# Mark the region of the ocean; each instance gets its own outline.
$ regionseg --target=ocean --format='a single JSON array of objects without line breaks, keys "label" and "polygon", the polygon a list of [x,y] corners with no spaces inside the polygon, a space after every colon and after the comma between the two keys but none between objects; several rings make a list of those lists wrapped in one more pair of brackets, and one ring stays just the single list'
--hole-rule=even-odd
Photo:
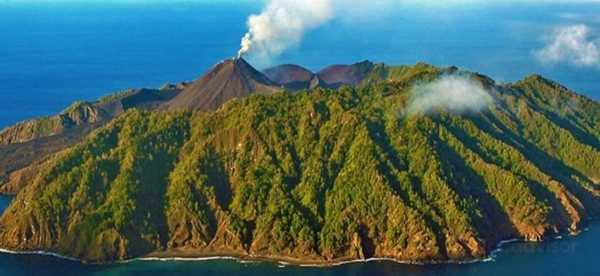
[{"label": "ocean", "polygon": [[[138,4],[77,2],[54,4],[50,1],[37,3],[0,0],[0,128],[31,118],[55,114],[77,100],[92,100],[107,94],[129,88],[158,87],[165,83],[195,79],[220,60],[231,57],[238,51],[240,38],[246,30],[245,21],[249,14],[261,11],[261,1],[224,1],[188,2],[176,4]],[[314,71],[334,63],[352,63],[367,59],[394,65],[415,63],[421,61],[440,66],[454,65],[485,74],[501,82],[512,82],[532,73],[539,73],[591,98],[600,100],[600,68],[563,65],[547,66],[536,61],[533,52],[544,46],[544,38],[553,27],[574,24],[585,24],[591,28],[600,28],[600,4],[501,4],[467,5],[448,7],[410,6],[396,9],[377,7],[364,13],[349,12],[306,34],[301,43],[270,62],[248,59],[261,67],[283,63],[297,63]],[[218,275],[228,274],[269,275],[284,273],[292,275],[368,275],[391,274],[414,275],[548,275],[574,274],[600,275],[600,266],[595,265],[600,239],[600,225],[591,225],[588,231],[578,236],[538,244],[522,243],[509,244],[491,261],[472,264],[420,265],[406,265],[389,262],[354,263],[330,268],[308,268],[267,263],[242,263],[232,260],[190,261],[140,261],[108,266],[89,266],[48,256],[0,254],[0,274],[53,275],[79,275],[84,272],[105,275],[175,275],[179,274]],[[2,197],[0,205],[5,206],[10,199]]]},{"label": "ocean", "polygon": [[[159,87],[165,83],[195,79],[219,61],[234,56],[239,48],[240,37],[246,32],[245,21],[248,15],[260,11],[262,4],[251,1],[194,1],[175,4],[121,4],[115,0],[105,4],[94,1],[67,1],[62,4],[33,4],[28,2],[0,0],[0,128],[34,117],[58,113],[75,100],[93,100],[101,96],[128,88]],[[540,73],[594,99],[600,99],[600,67],[587,68],[565,65],[547,66],[536,61],[532,52],[544,46],[544,37],[553,27],[568,24],[586,24],[591,28],[600,27],[600,4],[556,4],[486,5],[482,4],[447,7],[402,7],[398,8],[376,7],[362,13],[350,11],[307,33],[302,42],[270,63],[297,63],[315,71],[330,64],[359,62],[366,59],[395,65],[415,63],[421,61],[441,66],[452,65],[486,74],[501,82],[512,82],[532,73]],[[269,64],[254,60],[263,67]]]}]

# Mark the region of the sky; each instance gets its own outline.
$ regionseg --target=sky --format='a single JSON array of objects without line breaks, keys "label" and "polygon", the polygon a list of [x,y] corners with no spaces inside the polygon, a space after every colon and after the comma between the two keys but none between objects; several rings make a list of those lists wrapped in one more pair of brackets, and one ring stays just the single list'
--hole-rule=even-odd
[{"label": "sky", "polygon": [[[444,7],[450,7],[460,5],[477,5],[534,4],[565,3],[600,3],[600,0],[340,0],[335,4],[350,6],[371,6],[374,4],[387,7],[407,5],[415,6]],[[74,3],[84,4],[87,3],[110,4],[120,3],[123,4],[162,4],[167,3],[171,4],[188,3],[240,3],[244,2],[253,3],[265,3],[270,0],[0,0],[0,4],[27,4],[36,3],[51,4]]]},{"label": "sky", "polygon": [[[600,0],[441,0],[326,0],[218,0],[0,0],[0,3],[12,5],[37,4],[51,5],[70,4],[97,4],[106,5],[117,4],[148,5],[169,3],[173,5],[184,3],[225,3],[230,4],[243,2],[258,3],[265,6],[263,12],[247,19],[249,29],[242,41],[241,53],[250,51],[258,64],[269,64],[289,48],[297,47],[302,41],[305,33],[339,17],[351,18],[347,20],[358,20],[379,15],[393,9],[400,9],[417,6],[426,7],[435,11],[441,9],[463,8],[467,6],[478,7],[491,7],[499,5],[546,4],[600,3]],[[551,65],[564,64],[568,66],[594,68],[600,67],[600,41],[597,34],[599,30],[584,21],[600,22],[600,15],[584,15],[573,13],[563,13],[559,16],[579,22],[568,25],[546,26],[545,34],[539,38],[545,40],[546,45],[542,48],[532,50],[535,58],[543,65]],[[292,12],[282,15],[281,10],[289,7]],[[243,49],[248,48],[253,44],[253,49]]]},{"label": "sky", "polygon": [[[267,65],[276,61],[278,57],[290,48],[295,48],[302,44],[305,34],[331,21],[338,19],[349,21],[362,21],[373,23],[391,11],[419,7],[430,10],[431,16],[444,18],[449,12],[443,9],[462,9],[471,7],[476,8],[486,7],[492,9],[497,6],[541,5],[552,4],[557,7],[562,4],[587,3],[595,6],[600,0],[442,0],[283,0],[0,0],[0,4],[15,6],[32,4],[47,5],[98,5],[107,6],[119,4],[136,5],[176,5],[202,3],[234,5],[238,3],[250,3],[265,7],[261,13],[251,15],[247,21],[248,31],[241,39],[240,53],[250,52],[250,56],[254,56],[257,63]],[[598,25],[600,21],[600,14],[587,14],[556,11],[557,16],[572,22],[566,24],[543,27],[538,35],[540,41],[544,40],[545,46],[532,50],[532,56],[545,66],[562,65],[583,68],[600,68],[600,43]],[[248,49],[251,43],[254,49]]]},{"label": "sky", "polygon": [[[539,73],[595,98],[600,99],[600,19],[600,0],[434,0],[382,0],[281,0],[275,1],[225,0],[0,0],[0,14],[3,5],[28,9],[27,15],[19,17],[12,23],[14,36],[23,40],[28,52],[37,51],[53,54],[50,50],[60,50],[64,47],[59,44],[44,48],[48,43],[38,39],[43,21],[34,22],[47,8],[68,5],[75,7],[85,7],[80,14],[74,9],[57,15],[57,21],[69,24],[69,31],[59,30],[48,35],[61,35],[57,41],[73,45],[80,42],[68,40],[78,32],[70,30],[80,23],[82,28],[102,26],[102,16],[111,16],[109,24],[120,25],[124,29],[84,31],[99,45],[110,44],[110,36],[126,36],[132,27],[131,43],[148,45],[152,38],[163,34],[150,32],[179,24],[187,27],[167,33],[175,38],[195,36],[195,41],[186,41],[186,48],[178,50],[176,58],[188,57],[190,70],[159,69],[173,73],[156,73],[160,80],[187,80],[208,69],[210,65],[243,49],[242,44],[244,38],[249,49],[242,51],[247,59],[260,69],[281,63],[298,63],[314,71],[333,63],[351,63],[366,59],[391,64],[413,64],[421,61],[440,66],[455,65],[465,69],[483,73],[501,82],[511,82],[533,73]],[[109,13],[104,10],[126,11],[118,8],[122,4],[130,7],[145,6],[159,6],[172,9],[189,7],[186,17],[169,18],[166,13],[157,17],[156,28],[143,28],[144,19],[137,19],[156,11],[123,12]],[[171,47],[160,45],[140,50],[134,47],[124,49],[117,62],[139,62],[140,66],[153,56],[173,54]],[[188,46],[201,42],[206,34],[224,49],[211,52],[199,46],[195,49]],[[102,59],[105,49],[84,45],[89,56],[82,60]],[[230,16],[215,13],[209,6],[223,6],[218,12],[227,14],[227,9],[233,9]],[[17,46],[4,31],[5,42]],[[215,33],[211,24],[219,24],[219,37]],[[163,19],[168,20],[167,25],[161,27]],[[213,23],[223,19],[228,24]],[[74,61],[68,66],[82,66]],[[22,62],[23,58],[15,58],[13,62]],[[173,66],[182,67],[181,61]],[[133,81],[130,86],[141,84]]]},{"label": "sky", "polygon": [[[401,1],[327,0],[272,0],[267,2],[261,12],[250,16],[247,22],[248,30],[241,40],[241,47],[238,55],[250,56],[259,64],[270,64],[288,49],[298,47],[304,38],[305,34],[337,18],[342,18],[348,21],[358,21],[368,18],[382,18],[386,12],[398,9],[408,9],[410,5],[428,6],[424,8],[439,13],[453,13],[448,11],[438,10],[447,7],[457,6],[461,8],[472,6],[482,8],[481,4],[490,5],[483,8],[493,9],[493,3],[500,5],[498,1],[453,0],[447,1],[421,1],[405,0]],[[595,27],[582,22],[589,21],[596,21],[600,19],[600,15],[593,15],[576,13],[558,12],[557,16],[563,19],[579,22],[565,25],[546,26],[546,30],[540,34],[540,39],[544,40],[545,45],[538,49],[532,49],[534,57],[543,65],[564,64],[580,67],[600,68],[600,40]],[[523,3],[543,5],[549,2],[568,3],[564,1],[523,1],[513,0],[514,4],[507,4],[505,0],[502,5],[514,6],[523,5]],[[577,1],[570,0],[570,4]],[[519,4],[515,2],[524,2]]]}]

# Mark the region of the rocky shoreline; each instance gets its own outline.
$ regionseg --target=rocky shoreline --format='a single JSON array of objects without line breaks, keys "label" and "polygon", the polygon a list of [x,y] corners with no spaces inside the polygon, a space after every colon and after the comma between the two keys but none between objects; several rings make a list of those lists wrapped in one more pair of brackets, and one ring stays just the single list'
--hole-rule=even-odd
[{"label": "rocky shoreline", "polygon": [[[426,261],[421,261],[399,260],[394,258],[384,257],[374,257],[363,259],[340,258],[328,261],[309,261],[296,258],[268,256],[258,256],[238,254],[199,254],[180,252],[180,254],[171,254],[171,252],[157,252],[149,254],[145,256],[120,261],[100,263],[92,263],[76,258],[53,252],[40,250],[36,251],[17,251],[0,248],[0,253],[19,255],[39,255],[48,256],[89,265],[101,265],[124,264],[136,261],[180,261],[193,262],[223,260],[232,260],[240,263],[255,262],[267,262],[287,266],[314,267],[333,267],[356,263],[377,262],[384,261],[407,265],[422,265],[455,264],[470,264],[482,262],[493,261],[506,245],[516,243],[538,243],[551,242],[558,239],[562,235],[557,235],[555,238],[538,241],[526,241],[522,239],[515,238],[502,240],[498,242],[494,248],[489,252],[485,258],[477,258],[470,260],[452,260],[438,261],[434,260]],[[582,232],[582,231],[569,234],[574,237]]]},{"label": "rocky shoreline", "polygon": [[[485,76],[465,72],[448,79],[446,75],[458,70],[418,64],[391,74],[392,67],[380,67],[390,74],[371,71],[378,84],[337,90],[315,89],[309,91],[248,97],[225,104],[213,112],[191,112],[130,108],[82,140],[31,171],[35,181],[15,175],[14,183],[28,183],[0,219],[0,247],[35,253],[53,251],[91,263],[106,263],[134,258],[231,258],[305,265],[330,266],[340,263],[385,260],[406,263],[459,263],[477,261],[487,258],[499,241],[513,236],[532,242],[577,229],[600,211],[600,186],[595,182],[600,164],[600,154],[594,142],[598,134],[592,120],[599,105],[551,81],[533,75],[517,83],[498,85]],[[396,117],[397,110],[411,110],[410,93],[422,81],[467,83],[485,90],[499,103],[473,115],[456,114],[441,107],[439,113]],[[231,61],[205,75],[204,80],[226,85],[231,80],[264,78],[243,61]],[[560,116],[578,107],[580,116],[566,119]],[[573,101],[574,106],[546,105],[563,100]],[[123,106],[130,106],[121,95],[117,97]],[[544,137],[561,137],[553,141]],[[214,97],[222,95],[217,88]]]}]

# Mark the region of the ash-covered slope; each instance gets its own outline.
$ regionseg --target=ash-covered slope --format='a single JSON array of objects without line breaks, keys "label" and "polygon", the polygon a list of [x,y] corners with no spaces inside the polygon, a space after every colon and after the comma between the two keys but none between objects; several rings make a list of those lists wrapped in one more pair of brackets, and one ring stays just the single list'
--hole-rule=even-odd
[{"label": "ash-covered slope", "polygon": [[413,85],[437,80],[457,68],[441,69],[419,63],[415,65],[380,69],[378,75],[387,81],[370,86],[349,87],[337,90],[318,89],[297,93],[276,93],[268,97],[247,97],[212,112],[150,112],[130,111],[42,165],[36,178],[20,192],[0,219],[0,247],[15,250],[48,250],[90,261],[106,262],[141,256],[196,256],[227,255],[325,264],[342,260],[384,257],[404,261],[461,261],[485,257],[499,240],[512,238],[539,241],[561,232],[578,232],[600,209],[600,105],[536,75],[511,85],[498,85],[482,75],[459,73],[487,89],[496,102],[480,111],[461,115],[442,108],[433,113],[402,115],[410,103]]},{"label": "ash-covered slope", "polygon": [[0,131],[0,146],[14,144],[23,143],[40,138],[62,134],[62,133],[79,128],[97,125],[107,121],[117,116],[130,108],[152,109],[171,98],[180,91],[176,88],[166,88],[161,90],[149,89],[132,89],[102,98],[94,102],[75,102],[63,111],[56,115],[35,119],[25,121],[6,128]]},{"label": "ash-covered slope", "polygon": [[166,108],[172,110],[189,110],[206,111],[216,109],[226,102],[234,98],[245,97],[255,93],[264,94],[270,94],[280,90],[280,87],[263,74],[255,69],[242,58],[224,60],[215,66],[208,72],[185,88],[177,97],[165,104]]},{"label": "ash-covered slope", "polygon": [[175,110],[179,109],[199,111],[215,110],[229,100],[247,96],[255,93],[270,94],[284,88],[295,90],[323,87],[337,87],[341,85],[357,85],[373,67],[371,62],[363,62],[345,66],[340,65],[330,67],[319,73],[331,83],[324,82],[319,76],[298,65],[283,65],[265,70],[265,75],[255,69],[243,59],[230,59],[219,63],[199,79],[193,82],[167,86],[160,89],[132,89],[103,98],[95,102],[77,102],[58,115],[29,120],[4,129],[0,134],[0,193],[14,194],[30,181],[37,170],[37,166],[42,163],[53,154],[78,142],[92,130],[107,123],[128,109],[133,108],[152,110],[158,108]]},{"label": "ash-covered slope", "polygon": [[318,72],[317,75],[327,86],[331,88],[335,88],[339,87],[343,85],[347,85],[354,86],[360,84],[369,74],[374,67],[373,63],[369,61],[365,61],[357,63],[350,65],[332,65],[325,68]]},{"label": "ash-covered slope", "polygon": [[303,89],[312,88],[310,83],[314,83],[318,84],[318,80],[315,79],[316,75],[309,70],[301,66],[293,64],[284,64],[263,70],[263,73],[271,80],[287,89],[294,90],[299,90]]},{"label": "ash-covered slope", "polygon": [[[277,66],[263,70],[264,74],[276,83],[288,89],[293,90],[310,89],[318,87],[336,89],[343,85],[354,86],[359,85],[372,74],[377,67],[370,60],[348,65],[332,65],[324,68],[317,73],[314,73],[307,69],[301,66],[292,64],[286,64]],[[382,64],[379,64],[380,67],[386,67]]]}]

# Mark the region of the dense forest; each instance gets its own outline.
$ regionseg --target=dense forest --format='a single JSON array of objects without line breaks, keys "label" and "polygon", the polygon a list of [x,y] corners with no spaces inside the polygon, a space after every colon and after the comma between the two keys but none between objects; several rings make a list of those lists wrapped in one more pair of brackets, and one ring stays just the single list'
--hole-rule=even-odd
[{"label": "dense forest", "polygon": [[[225,255],[317,263],[377,257],[416,262],[466,260],[485,257],[500,240],[516,237],[535,242],[561,232],[575,232],[600,211],[600,105],[551,81],[534,75],[515,83],[500,85],[482,75],[419,64],[399,67],[372,66],[361,85],[278,92],[271,95],[255,95],[229,101],[215,111],[201,112],[129,109],[104,126],[93,131],[83,141],[54,155],[40,168],[34,180],[22,190],[0,220],[0,247],[17,250],[47,250],[93,262],[106,262],[142,256],[198,256]],[[415,85],[430,82],[448,74],[460,74],[487,90],[494,102],[478,112],[454,112],[441,106],[430,112],[407,113]]]}]

